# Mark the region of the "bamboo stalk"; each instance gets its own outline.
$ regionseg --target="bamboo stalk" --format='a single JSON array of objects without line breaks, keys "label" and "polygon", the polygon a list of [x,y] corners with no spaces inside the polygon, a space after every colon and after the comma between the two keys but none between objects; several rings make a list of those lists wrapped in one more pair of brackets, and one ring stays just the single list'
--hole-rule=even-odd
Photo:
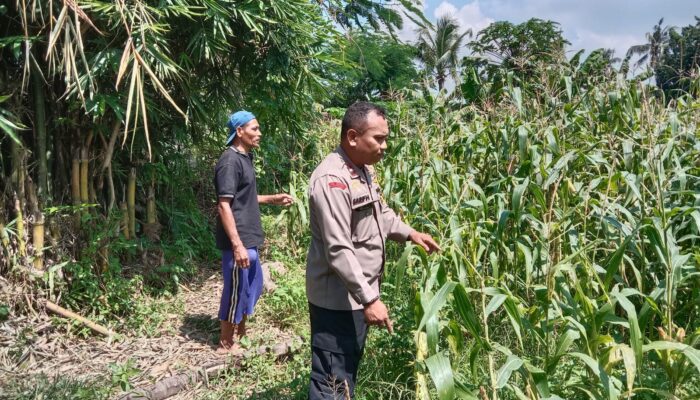
[{"label": "bamboo stalk", "polygon": [[81,152],[80,169],[80,198],[82,203],[87,203],[89,200],[88,184],[89,168],[88,158],[87,152],[87,148],[83,148]]},{"label": "bamboo stalk", "polygon": [[9,245],[10,245],[9,237],[6,231],[5,230],[5,226],[4,221],[0,220],[0,243],[2,244],[2,248],[7,256],[8,254],[9,256],[10,249]]},{"label": "bamboo stalk", "polygon": [[16,223],[17,228],[18,248],[18,253],[20,257],[24,257],[26,254],[26,247],[24,235],[24,223],[22,209],[19,198],[15,193],[15,201]]},{"label": "bamboo stalk", "polygon": [[147,206],[147,224],[155,224],[157,220],[156,212],[155,191],[155,181],[153,178],[150,185],[148,189]]},{"label": "bamboo stalk", "polygon": [[39,212],[35,214],[35,220],[33,224],[33,234],[34,260],[33,259],[34,268],[38,270],[43,270],[44,265],[43,258],[43,252],[45,235],[44,222],[44,218],[43,213]]},{"label": "bamboo stalk", "polygon": [[75,320],[81,323],[94,331],[110,338],[114,336],[114,332],[105,327],[87,319],[71,311],[57,305],[49,301],[46,301],[46,309],[61,316]]},{"label": "bamboo stalk", "polygon": [[109,213],[113,208],[116,202],[116,197],[114,184],[111,163],[106,170],[108,181],[109,197],[109,201],[107,209],[109,215]]},{"label": "bamboo stalk", "polygon": [[32,91],[34,99],[35,113],[34,127],[36,143],[36,151],[38,175],[38,193],[43,202],[48,196],[48,171],[47,148],[47,141],[46,118],[45,106],[44,83],[41,70],[36,62],[31,62]]},{"label": "bamboo stalk", "polygon": [[121,214],[122,212],[121,229],[124,236],[127,240],[130,239],[129,228],[129,217],[127,204],[124,202],[120,203]]},{"label": "bamboo stalk", "polygon": [[129,233],[130,238],[136,238],[135,227],[135,205],[136,183],[136,170],[132,167],[129,174],[127,192],[128,223]]},{"label": "bamboo stalk", "polygon": [[98,258],[97,262],[101,273],[106,273],[108,269],[109,265],[109,251],[108,242],[104,242],[102,246],[98,251]]},{"label": "bamboo stalk", "polygon": [[71,191],[72,195],[73,205],[77,206],[81,203],[80,186],[80,160],[74,157],[72,161],[71,178]]},{"label": "bamboo stalk", "polygon": [[43,251],[45,239],[44,218],[39,206],[39,200],[37,194],[37,187],[28,175],[26,179],[26,184],[29,212],[32,216],[32,233],[33,255],[34,258],[33,263],[35,268],[41,270],[43,267]]},{"label": "bamboo stalk", "polygon": [[105,151],[101,168],[102,178],[106,175],[107,179],[109,194],[109,201],[107,205],[107,211],[109,214],[116,202],[116,197],[112,171],[112,159],[116,142],[121,131],[121,122],[119,119],[115,119],[111,135],[108,143],[104,143],[105,147]]},{"label": "bamboo stalk", "polygon": [[88,179],[88,198],[90,203],[93,204],[97,203],[97,199],[95,187],[94,183],[94,179]]},{"label": "bamboo stalk", "polygon": [[[81,204],[80,185],[80,161],[77,157],[72,159],[71,174],[71,187],[72,201],[73,205],[77,208]],[[76,229],[79,227],[81,219],[81,212],[77,211],[73,214],[74,222],[74,226]]]}]

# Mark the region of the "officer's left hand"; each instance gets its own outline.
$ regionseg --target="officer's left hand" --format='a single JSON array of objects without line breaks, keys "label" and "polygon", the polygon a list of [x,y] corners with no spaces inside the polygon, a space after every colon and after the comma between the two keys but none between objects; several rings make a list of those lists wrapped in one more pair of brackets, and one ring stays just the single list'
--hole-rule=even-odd
[{"label": "officer's left hand", "polygon": [[282,193],[274,195],[273,200],[273,204],[275,205],[288,206],[292,204],[293,202],[293,197],[290,195],[285,193]]},{"label": "officer's left hand", "polygon": [[408,239],[415,244],[420,246],[424,248],[428,253],[431,253],[442,250],[441,249],[435,240],[429,235],[425,233],[419,232],[414,230],[409,236]]}]

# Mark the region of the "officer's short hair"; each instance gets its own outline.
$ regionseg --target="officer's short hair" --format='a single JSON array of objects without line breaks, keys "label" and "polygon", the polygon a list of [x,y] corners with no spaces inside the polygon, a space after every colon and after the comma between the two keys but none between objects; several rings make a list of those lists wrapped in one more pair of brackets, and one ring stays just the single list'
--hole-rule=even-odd
[{"label": "officer's short hair", "polygon": [[353,104],[347,108],[342,121],[341,132],[341,140],[347,136],[348,130],[353,129],[359,132],[363,130],[366,123],[368,115],[373,112],[382,117],[386,118],[386,110],[382,107],[369,102],[360,101]]}]

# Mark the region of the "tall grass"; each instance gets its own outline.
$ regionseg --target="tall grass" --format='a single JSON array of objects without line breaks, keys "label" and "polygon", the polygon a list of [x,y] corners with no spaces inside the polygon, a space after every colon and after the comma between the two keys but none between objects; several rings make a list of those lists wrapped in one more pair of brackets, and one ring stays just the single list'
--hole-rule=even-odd
[{"label": "tall grass", "polygon": [[666,104],[655,89],[638,83],[612,79],[589,87],[576,87],[567,73],[548,77],[544,90],[505,86],[501,99],[487,107],[457,106],[442,98],[428,97],[392,105],[393,134],[389,154],[379,168],[386,199],[415,226],[427,230],[440,239],[444,252],[430,257],[413,248],[393,256],[400,261],[390,273],[395,284],[400,284],[407,269],[419,271],[415,338],[415,393],[418,398],[542,399],[571,398],[683,398],[700,395],[700,330],[698,325],[700,245],[700,101],[690,96]]}]

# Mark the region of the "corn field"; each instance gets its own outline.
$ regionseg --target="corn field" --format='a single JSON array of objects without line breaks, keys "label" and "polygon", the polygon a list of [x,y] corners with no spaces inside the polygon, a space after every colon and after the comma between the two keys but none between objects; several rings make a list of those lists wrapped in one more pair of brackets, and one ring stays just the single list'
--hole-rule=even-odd
[{"label": "corn field", "polygon": [[529,92],[511,84],[504,88],[502,100],[491,107],[454,106],[440,97],[426,96],[420,106],[400,102],[396,105],[390,155],[382,162],[381,175],[385,198],[408,219],[438,237],[444,251],[438,256],[428,256],[417,248],[406,247],[390,274],[401,284],[407,268],[418,268],[422,277],[417,295],[415,389],[417,398],[532,399],[558,399],[685,398],[700,396],[700,330],[697,322],[699,302],[700,234],[700,101],[689,96],[667,104],[653,87],[620,79],[586,88],[573,86],[570,75],[562,74],[546,81],[547,88]]}]

